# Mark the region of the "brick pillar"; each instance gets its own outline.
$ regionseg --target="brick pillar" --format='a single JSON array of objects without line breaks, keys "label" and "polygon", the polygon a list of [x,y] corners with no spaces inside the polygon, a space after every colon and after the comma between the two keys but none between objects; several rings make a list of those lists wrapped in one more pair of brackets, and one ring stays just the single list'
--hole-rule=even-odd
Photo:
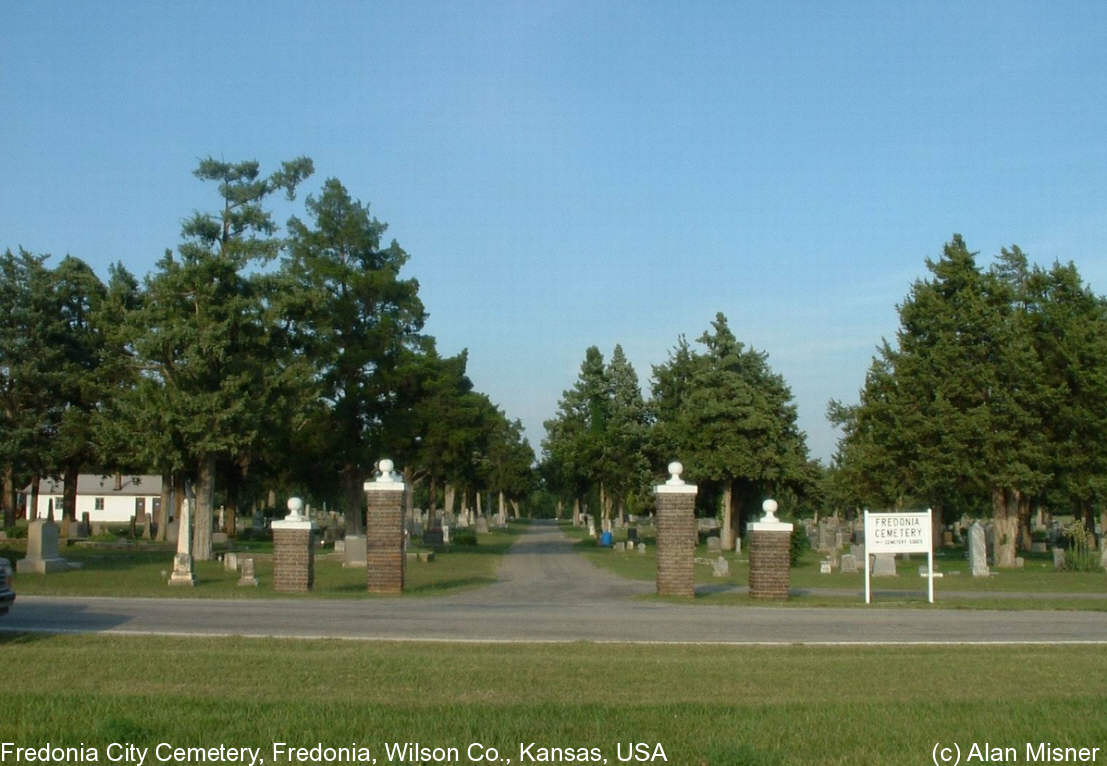
[{"label": "brick pillar", "polygon": [[314,578],[314,550],[312,544],[314,525],[303,513],[303,501],[299,498],[290,498],[288,502],[289,514],[285,519],[271,523],[274,550],[273,557],[273,576],[274,590],[284,592],[307,592],[313,588]]},{"label": "brick pillar", "polygon": [[678,461],[669,465],[671,477],[666,483],[655,487],[657,506],[656,520],[657,534],[657,571],[656,586],[658,595],[671,595],[687,597],[694,597],[694,558],[696,539],[696,529],[694,510],[697,487],[685,483],[680,477],[683,467]]},{"label": "brick pillar", "polygon": [[387,459],[379,461],[381,476],[364,484],[367,498],[366,541],[367,591],[373,593],[399,594],[404,590],[405,564],[403,513],[405,484],[392,475],[393,462]]},{"label": "brick pillar", "polygon": [[776,501],[769,499],[762,504],[765,515],[762,521],[749,524],[750,547],[749,591],[751,598],[769,600],[785,600],[789,597],[790,575],[790,547],[793,524],[779,522],[774,515],[778,506]]}]

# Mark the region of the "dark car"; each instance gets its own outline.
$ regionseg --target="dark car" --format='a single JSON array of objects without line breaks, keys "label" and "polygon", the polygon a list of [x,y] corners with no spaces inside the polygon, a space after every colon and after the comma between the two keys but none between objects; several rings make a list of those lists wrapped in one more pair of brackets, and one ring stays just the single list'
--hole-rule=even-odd
[{"label": "dark car", "polygon": [[0,615],[6,614],[15,599],[15,594],[11,587],[12,581],[12,568],[10,563],[7,558],[0,557]]}]

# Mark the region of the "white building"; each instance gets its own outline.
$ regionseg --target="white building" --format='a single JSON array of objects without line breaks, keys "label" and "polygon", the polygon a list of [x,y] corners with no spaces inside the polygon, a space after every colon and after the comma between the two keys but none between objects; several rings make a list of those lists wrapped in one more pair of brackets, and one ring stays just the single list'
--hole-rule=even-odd
[{"label": "white building", "polygon": [[[161,500],[162,480],[161,475],[108,475],[82,474],[78,476],[76,502],[76,521],[82,520],[84,513],[88,512],[90,522],[126,523],[133,517],[155,516],[160,507]],[[36,513],[28,513],[28,519],[47,518],[52,508],[54,520],[60,520],[63,506],[64,481],[46,478],[40,481]],[[23,491],[30,503],[30,486]]]}]

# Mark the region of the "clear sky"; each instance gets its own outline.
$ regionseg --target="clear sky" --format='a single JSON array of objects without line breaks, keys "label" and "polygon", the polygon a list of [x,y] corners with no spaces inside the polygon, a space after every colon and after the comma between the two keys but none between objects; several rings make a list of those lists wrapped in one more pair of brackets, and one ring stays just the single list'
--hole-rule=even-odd
[{"label": "clear sky", "polygon": [[[311,155],[317,168],[304,193],[336,176],[382,220],[411,257],[406,274],[417,278],[442,353],[469,348],[473,383],[525,425],[536,451],[562,391],[574,382],[587,345],[623,345],[647,391],[651,365],[664,362],[680,334],[696,339],[721,310],[740,340],[764,351],[792,388],[813,457],[828,459],[837,437],[823,418],[827,399],[855,400],[876,345],[897,328],[896,306],[955,231],[987,262],[1003,245],[1018,244],[1038,263],[1073,260],[1098,293],[1107,280],[1107,2],[539,2],[0,2],[0,246],[81,257],[104,275],[115,260],[142,276],[179,240],[179,224],[191,211],[216,209],[215,192],[190,175],[199,158],[258,159],[266,171],[299,154]],[[279,220],[303,209],[299,201],[278,207]]]}]

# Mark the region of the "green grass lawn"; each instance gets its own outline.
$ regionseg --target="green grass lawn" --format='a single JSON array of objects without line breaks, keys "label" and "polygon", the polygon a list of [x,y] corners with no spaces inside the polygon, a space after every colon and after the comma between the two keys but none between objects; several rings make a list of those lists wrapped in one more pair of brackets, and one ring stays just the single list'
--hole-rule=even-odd
[{"label": "green grass lawn", "polygon": [[968,749],[974,742],[1017,747],[1021,764],[1027,741],[1102,748],[1095,763],[1106,763],[1107,655],[1101,647],[815,648],[715,647],[569,644],[554,645],[406,643],[271,639],[0,635],[8,666],[0,739],[20,745],[84,745],[103,749],[113,741],[140,745],[259,747],[270,764],[272,744],[367,746],[380,765],[417,762],[385,758],[384,743],[415,741],[431,747],[458,747],[464,764],[470,742],[498,748],[502,758],[519,764],[519,743],[597,749],[615,765],[618,743],[661,744],[669,764],[928,764],[936,743]]},{"label": "green grass lawn", "polygon": [[[364,598],[375,597],[366,593],[366,572],[364,568],[346,568],[341,565],[342,556],[325,549],[316,554],[314,591],[310,594],[276,593],[272,587],[272,543],[254,543],[235,547],[254,558],[258,587],[237,587],[238,574],[225,570],[219,561],[194,562],[197,585],[192,588],[167,586],[175,549],[169,545],[143,545],[124,550],[69,546],[60,555],[83,566],[79,569],[42,575],[25,573],[15,575],[14,588],[19,595],[229,598],[288,597]],[[506,530],[480,534],[477,545],[455,545],[437,553],[434,561],[420,562],[409,558],[406,569],[405,593],[412,595],[439,595],[495,582],[499,562],[522,527],[514,523]],[[0,549],[0,555],[14,562],[25,554],[22,541],[6,541]]]},{"label": "green grass lawn", "polygon": [[[935,605],[956,608],[1015,609],[1073,609],[1107,611],[1107,573],[1054,571],[1051,554],[1023,554],[1027,562],[1022,570],[1002,570],[988,578],[972,578],[963,548],[939,550],[935,556],[935,568],[945,576],[935,580]],[[824,556],[808,550],[791,572],[791,585],[794,594],[785,606],[863,606],[864,574],[819,573],[819,563]],[[576,549],[596,565],[627,578],[653,580],[656,575],[656,551],[652,532],[646,528],[647,553],[621,552],[597,546],[583,529],[563,524],[562,529],[577,541]],[[927,581],[918,574],[919,567],[926,564],[926,555],[916,554],[908,561],[897,561],[897,576],[873,578],[874,604],[878,606],[929,606],[926,595]],[[729,560],[730,577],[714,578],[710,565],[696,564],[696,585],[718,587],[702,589],[697,595],[697,603],[720,605],[767,605],[744,594],[728,592],[727,587],[748,585],[748,552],[737,554],[730,552],[723,555]],[[1049,594],[1046,598],[1012,598],[1003,595],[1016,593]],[[805,592],[809,589],[828,589],[846,591],[841,595]],[[709,555],[701,544],[694,555],[706,559],[719,554]],[[1101,595],[1105,598],[1087,599],[1084,594]],[[614,540],[625,539],[625,532],[619,531]],[[962,592],[967,595],[946,595],[952,592]]]}]

